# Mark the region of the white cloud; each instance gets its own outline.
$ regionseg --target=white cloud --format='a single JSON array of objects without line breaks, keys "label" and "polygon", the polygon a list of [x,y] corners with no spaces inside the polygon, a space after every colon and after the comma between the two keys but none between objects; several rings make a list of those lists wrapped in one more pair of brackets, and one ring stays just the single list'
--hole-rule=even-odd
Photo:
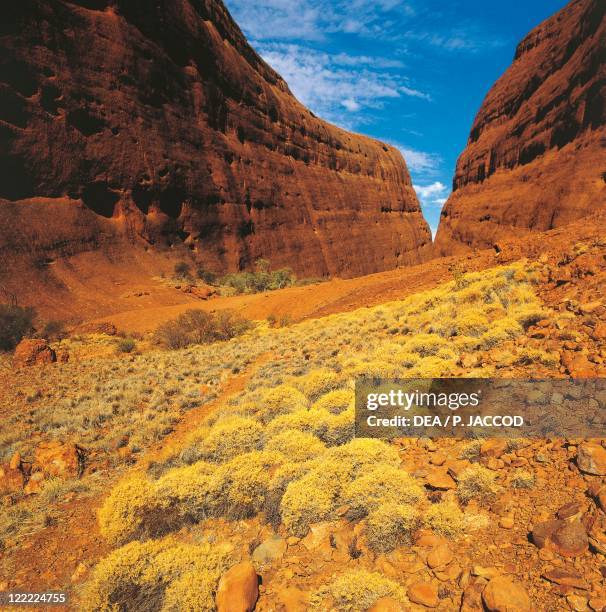
[{"label": "white cloud", "polygon": [[438,155],[418,150],[392,142],[391,144],[400,150],[404,158],[411,173],[417,174],[423,177],[435,175],[440,170],[441,159]]},{"label": "white cloud", "polygon": [[406,96],[428,99],[429,95],[401,84],[405,77],[387,72],[380,68],[381,62],[376,58],[365,56],[355,56],[342,53],[334,55],[299,45],[272,42],[259,44],[258,49],[263,57],[286,81],[297,98],[319,115],[342,125],[347,125],[351,120],[350,116],[341,116],[344,108],[351,114],[371,108],[381,108],[386,100],[399,98]]},{"label": "white cloud", "polygon": [[361,106],[360,105],[355,99],[351,98],[347,98],[341,102],[342,106],[344,107],[351,112],[355,112],[359,110],[360,110]]},{"label": "white cloud", "polygon": [[281,39],[320,40],[330,33],[338,32],[374,36],[382,32],[386,33],[392,23],[388,18],[391,13],[395,17],[410,16],[415,13],[405,0],[376,0],[372,3],[365,0],[280,0],[227,0],[226,3],[238,22],[249,36],[257,40],[277,40]]},{"label": "white cloud", "polygon": [[472,24],[468,24],[463,27],[442,29],[442,31],[428,31],[415,29],[404,32],[404,39],[425,43],[435,47],[449,51],[458,51],[462,52],[475,53],[484,51],[488,48],[496,48],[504,45],[505,41],[497,37],[488,37],[478,29],[478,27]]},{"label": "white cloud", "polygon": [[413,185],[423,208],[436,207],[441,208],[447,200],[448,192],[449,192],[448,187],[438,180],[434,182],[426,185]]},{"label": "white cloud", "polygon": [[425,186],[413,185],[419,197],[427,199],[431,198],[435,200],[436,197],[441,195],[445,192],[447,188],[443,183],[437,181],[433,183]]}]

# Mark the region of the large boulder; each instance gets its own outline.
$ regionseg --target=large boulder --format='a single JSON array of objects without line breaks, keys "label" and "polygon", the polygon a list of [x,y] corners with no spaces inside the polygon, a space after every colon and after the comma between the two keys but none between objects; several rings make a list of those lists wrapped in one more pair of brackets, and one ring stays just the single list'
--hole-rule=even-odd
[{"label": "large boulder", "polygon": [[485,588],[482,594],[482,599],[486,608],[490,612],[530,612],[532,608],[529,596],[525,589],[520,585],[508,577],[498,576],[491,580]]},{"label": "large boulder", "polygon": [[539,548],[546,548],[556,552],[565,557],[573,558],[582,555],[588,548],[588,537],[585,529],[582,523],[577,520],[569,521],[557,519],[539,523],[533,528],[532,535],[533,543]]},{"label": "large boulder", "polygon": [[50,477],[73,478],[81,476],[84,465],[84,450],[74,444],[55,441],[41,442],[35,449],[33,469],[34,472],[39,471]]},{"label": "large boulder", "polygon": [[578,446],[577,459],[577,465],[582,472],[589,474],[602,476],[606,475],[606,449],[599,444],[591,443],[585,443]]},{"label": "large boulder", "polygon": [[221,577],[218,588],[216,598],[216,606],[218,612],[253,612],[259,595],[258,584],[258,577],[255,569],[250,561],[244,561],[232,567]]},{"label": "large boulder", "polygon": [[16,348],[13,359],[13,363],[14,367],[25,367],[54,363],[58,360],[55,351],[51,348],[46,340],[40,339],[25,339],[20,342]]}]

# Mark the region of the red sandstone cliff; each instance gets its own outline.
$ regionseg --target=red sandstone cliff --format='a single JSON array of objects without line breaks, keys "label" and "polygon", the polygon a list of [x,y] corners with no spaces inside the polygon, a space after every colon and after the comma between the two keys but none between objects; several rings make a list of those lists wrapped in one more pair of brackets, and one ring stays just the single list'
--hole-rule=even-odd
[{"label": "red sandstone cliff", "polygon": [[6,270],[16,255],[34,252],[34,264],[80,252],[136,244],[153,249],[184,241],[204,265],[216,271],[244,268],[262,256],[305,275],[362,275],[418,261],[432,241],[400,152],[371,139],[349,133],[321,121],[295,99],[284,82],[250,47],[220,0],[162,0],[151,3],[140,0],[22,0],[4,7],[0,38],[0,163],[4,176],[0,184],[0,259]]},{"label": "red sandstone cliff", "polygon": [[469,247],[486,247],[530,230],[548,230],[606,208],[606,25],[604,0],[574,0],[561,11],[534,29],[518,46],[513,64],[488,93],[473,125],[467,147],[458,160],[452,195],[444,207],[436,239],[436,252],[447,255]]}]

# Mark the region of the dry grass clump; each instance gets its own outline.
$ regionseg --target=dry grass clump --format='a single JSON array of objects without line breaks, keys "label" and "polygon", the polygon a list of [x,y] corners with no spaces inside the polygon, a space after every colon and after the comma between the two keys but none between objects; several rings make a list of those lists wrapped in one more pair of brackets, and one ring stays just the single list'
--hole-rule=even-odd
[{"label": "dry grass clump", "polygon": [[[233,563],[230,547],[224,544],[211,545],[207,543],[196,545],[179,543],[171,538],[161,540],[142,543],[134,542],[116,550],[97,564],[84,594],[82,603],[87,610],[99,611],[112,610],[160,610],[165,611],[188,610],[215,611],[215,593],[221,574]],[[195,584],[195,589],[189,590]]]},{"label": "dry grass clump", "polygon": [[262,447],[263,431],[262,425],[254,419],[233,415],[218,420],[213,427],[200,430],[195,432],[190,436],[182,455],[188,464],[201,460],[205,460],[215,463],[223,463],[230,460],[239,455],[256,450]]},{"label": "dry grass clump", "polygon": [[335,446],[345,444],[353,438],[355,426],[354,420],[355,416],[355,408],[351,407],[336,416],[323,409],[308,410],[304,409],[279,417],[270,422],[265,432],[268,438],[274,437],[285,429],[296,430],[313,434],[328,446]]},{"label": "dry grass clump", "polygon": [[143,475],[137,474],[126,478],[114,488],[99,511],[99,522],[101,534],[111,543],[120,544],[136,539],[156,538],[208,517],[226,517],[232,519],[239,519],[253,516],[262,510],[272,478],[271,472],[287,461],[281,454],[273,452],[255,451],[237,456],[230,461],[219,466],[201,462],[171,470],[155,481]]},{"label": "dry grass clump", "polygon": [[[365,612],[374,605],[376,601],[384,597],[390,597],[402,603],[407,601],[402,587],[396,582],[385,577],[381,573],[360,569],[352,569],[336,577],[328,584],[317,591],[312,598],[312,609],[328,609],[339,612]],[[326,600],[330,600],[330,605]]]},{"label": "dry grass clump", "polygon": [[534,474],[530,472],[522,470],[517,470],[514,474],[511,480],[511,487],[518,489],[533,489],[536,483],[536,478]]},{"label": "dry grass clump", "polygon": [[455,538],[463,533],[465,526],[465,518],[458,505],[455,502],[447,501],[431,505],[423,514],[423,521],[426,526],[437,533],[451,538]]},{"label": "dry grass clump", "polygon": [[98,513],[100,532],[112,544],[123,544],[134,539],[156,538],[178,529],[183,525],[200,518],[211,511],[214,504],[210,500],[218,489],[219,482],[209,464],[199,463],[189,467],[173,470],[155,482],[140,474],[135,474],[125,478],[115,486]]},{"label": "dry grass clump", "polygon": [[390,465],[379,464],[364,472],[344,488],[342,500],[349,508],[348,516],[354,519],[359,519],[373,512],[381,505],[388,504],[392,505],[413,504],[424,498],[424,490],[417,480],[400,468]]},{"label": "dry grass clump", "polygon": [[302,377],[297,379],[294,383],[309,400],[313,403],[323,395],[338,388],[341,384],[341,378],[334,372],[324,369],[319,369],[313,371]]},{"label": "dry grass clump", "polygon": [[366,536],[370,548],[377,553],[387,553],[404,544],[410,544],[414,533],[421,525],[421,517],[418,509],[411,505],[402,505],[389,502],[380,505],[368,515],[366,526]]},{"label": "dry grass clump", "polygon": [[340,389],[328,392],[320,397],[312,406],[312,410],[325,410],[330,413],[335,414],[339,414],[351,407],[353,407],[355,402],[355,395],[353,389]]},{"label": "dry grass clump", "polygon": [[250,517],[260,512],[264,505],[266,495],[272,480],[272,470],[286,462],[286,458],[277,452],[257,451],[242,455],[223,465],[220,472],[219,485],[219,503],[217,511],[220,516],[225,516],[231,519],[238,519]]},{"label": "dry grass clump", "polygon": [[308,407],[308,401],[304,394],[298,389],[290,385],[280,385],[265,392],[259,400],[256,414],[265,424],[273,419],[282,415],[289,414]]},{"label": "dry grass clump", "polygon": [[462,503],[467,503],[473,499],[477,500],[480,504],[489,504],[493,502],[501,488],[496,482],[496,473],[478,464],[466,468],[460,475],[457,484],[457,495]]},{"label": "dry grass clump", "polygon": [[286,489],[280,504],[280,513],[282,522],[290,533],[299,537],[305,536],[312,524],[330,519],[333,513],[339,504],[339,495],[342,482],[347,479],[346,471],[337,465],[328,465],[325,470],[320,469],[312,470],[301,478],[290,483]]},{"label": "dry grass clump", "polygon": [[322,454],[326,447],[317,437],[310,433],[294,430],[287,429],[269,439],[265,446],[265,450],[279,452],[290,460],[296,463],[301,463],[314,458]]},{"label": "dry grass clump", "polygon": [[[350,502],[358,504],[354,511],[361,517],[378,504],[382,480],[378,485],[374,484],[372,475],[364,479],[365,474],[371,473],[378,477],[381,471],[388,471],[396,480],[396,485],[392,489],[394,498],[404,502],[421,498],[422,491],[404,471],[394,472],[399,461],[397,453],[392,447],[381,441],[375,440],[355,439],[345,445],[329,449],[310,463],[309,471],[301,478],[291,481],[286,488],[280,504],[280,513],[282,521],[289,532],[297,536],[303,536],[308,532],[310,525],[322,521],[337,518],[334,511]],[[365,490],[360,491],[361,498],[353,499],[350,487],[359,477],[372,488],[370,493]],[[405,487],[403,491],[396,491],[397,483],[403,483]]]}]

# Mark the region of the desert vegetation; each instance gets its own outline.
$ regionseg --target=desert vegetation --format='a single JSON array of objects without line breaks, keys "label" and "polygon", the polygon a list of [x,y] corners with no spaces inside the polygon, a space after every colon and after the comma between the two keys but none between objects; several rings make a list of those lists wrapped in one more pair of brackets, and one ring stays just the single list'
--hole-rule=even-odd
[{"label": "desert vegetation", "polygon": [[[100,576],[119,576],[125,558],[132,554],[139,560],[139,546],[156,547],[167,565],[161,581],[162,601],[168,601],[188,571],[169,552],[180,530],[210,521],[253,519],[270,525],[285,537],[305,538],[316,525],[346,519],[362,526],[360,545],[380,555],[411,542],[415,532],[424,527],[451,540],[484,523],[467,506],[476,508],[494,501],[500,487],[493,472],[473,463],[478,451],[474,443],[460,443],[460,455],[470,457],[471,465],[461,474],[455,492],[439,500],[432,498],[419,480],[402,467],[397,447],[385,441],[353,438],[353,381],[360,376],[388,375],[441,376],[455,371],[462,353],[491,348],[520,336],[528,326],[549,315],[534,296],[532,267],[519,264],[479,274],[468,274],[432,291],[389,304],[277,329],[263,324],[223,343],[214,344],[211,352],[192,347],[167,354],[141,355],[130,364],[129,387],[136,395],[146,393],[142,372],[151,367],[181,381],[166,404],[177,402],[192,380],[217,384],[227,373],[240,371],[262,355],[274,356],[256,369],[246,388],[214,411],[187,438],[144,471],[133,472],[116,485],[98,514],[101,533],[118,550],[100,564],[90,585],[90,601],[106,601],[107,595]],[[347,575],[318,589],[317,597],[331,596],[339,609],[363,609],[350,603],[356,598],[372,603],[385,593],[403,597],[398,583],[370,573],[363,591],[354,576]],[[141,588],[135,577],[120,593]],[[476,376],[487,376],[494,372],[478,364]],[[539,356],[536,363],[547,367],[551,360]],[[516,349],[511,348],[511,365],[517,360]],[[171,388],[167,377],[162,389]],[[348,554],[357,556],[355,546]]]},{"label": "desert vegetation", "polygon": [[15,304],[0,304],[0,351],[11,351],[25,336],[33,331],[36,314],[35,310],[30,307],[22,307]]},{"label": "desert vegetation", "polygon": [[299,279],[290,268],[272,269],[270,260],[258,259],[255,263],[254,269],[221,275],[215,273],[200,266],[195,266],[185,261],[181,261],[175,264],[172,276],[163,278],[164,282],[177,286],[187,285],[195,286],[201,283],[214,288],[218,294],[224,296],[261,293],[296,286],[301,286],[323,282],[323,278],[305,278]]}]

